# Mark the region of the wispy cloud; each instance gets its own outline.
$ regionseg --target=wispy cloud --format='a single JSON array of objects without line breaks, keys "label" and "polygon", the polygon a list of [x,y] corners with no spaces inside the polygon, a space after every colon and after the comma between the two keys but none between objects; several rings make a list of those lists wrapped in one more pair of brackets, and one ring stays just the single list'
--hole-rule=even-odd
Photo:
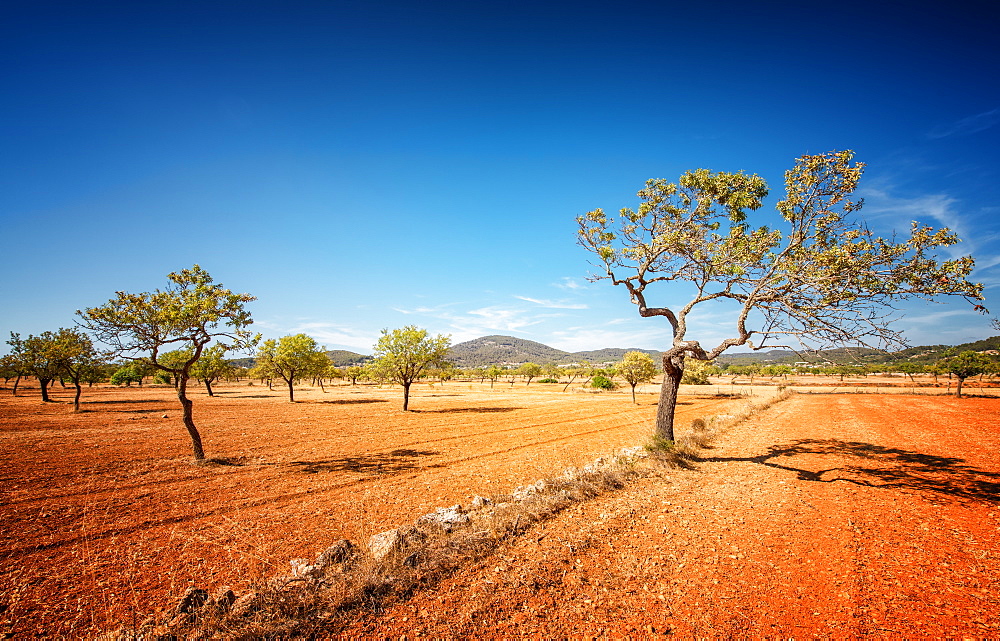
[{"label": "wispy cloud", "polygon": [[586,284],[582,283],[577,279],[569,277],[563,277],[559,282],[553,283],[554,287],[571,291],[577,291],[586,289]]},{"label": "wispy cloud", "polygon": [[958,121],[938,126],[927,133],[926,137],[930,139],[939,139],[954,136],[962,136],[974,134],[988,129],[1000,123],[1000,109],[995,109],[964,118]]},{"label": "wispy cloud", "polygon": [[292,323],[286,324],[265,321],[254,323],[259,327],[280,335],[289,335],[304,333],[314,338],[318,343],[328,346],[343,346],[358,350],[364,353],[370,352],[378,337],[378,333],[345,325],[322,322],[300,320]]},{"label": "wispy cloud", "polygon": [[584,304],[572,303],[561,301],[555,301],[519,296],[515,296],[515,298],[536,304],[543,307],[554,309],[573,309],[577,310],[588,309],[588,305]]}]

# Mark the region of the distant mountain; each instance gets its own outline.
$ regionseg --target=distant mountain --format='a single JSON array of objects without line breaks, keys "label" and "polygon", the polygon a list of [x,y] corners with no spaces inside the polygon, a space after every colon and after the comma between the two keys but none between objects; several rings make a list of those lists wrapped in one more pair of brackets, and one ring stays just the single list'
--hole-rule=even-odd
[{"label": "distant mountain", "polygon": [[457,344],[450,348],[448,359],[460,367],[474,367],[493,364],[519,364],[529,362],[541,364],[566,364],[584,361],[595,363],[601,363],[620,360],[627,351],[641,351],[651,354],[657,361],[660,353],[649,350],[638,350],[619,348],[607,348],[599,350],[578,352],[567,352],[533,341],[509,336],[491,335]]},{"label": "distant mountain", "polygon": [[957,352],[972,351],[1000,350],[1000,335],[978,341],[951,346],[943,345],[917,346],[894,352],[885,352],[864,348],[839,348],[813,353],[797,353],[791,350],[778,349],[762,352],[748,352],[724,353],[716,359],[717,364],[724,366],[728,365],[765,364],[789,364],[802,361],[813,362],[855,363],[859,362],[872,363],[891,363],[905,360],[917,363],[931,363],[941,358],[941,353],[947,350],[953,350]]},{"label": "distant mountain", "polygon": [[370,360],[372,356],[367,356],[350,351],[344,350],[328,350],[325,353],[335,366],[339,367],[364,363]]}]

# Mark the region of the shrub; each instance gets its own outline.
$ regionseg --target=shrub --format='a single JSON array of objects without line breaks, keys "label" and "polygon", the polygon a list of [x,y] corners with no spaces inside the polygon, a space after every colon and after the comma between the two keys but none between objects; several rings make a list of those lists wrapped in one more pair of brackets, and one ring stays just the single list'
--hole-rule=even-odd
[{"label": "shrub", "polygon": [[139,372],[133,366],[123,366],[114,372],[110,379],[111,384],[118,386],[124,385],[129,386],[133,382],[139,382],[142,378]]},{"label": "shrub", "polygon": [[548,378],[544,378],[539,380],[538,382],[541,383],[556,383],[560,382],[556,379],[549,377]]},{"label": "shrub", "polygon": [[595,388],[607,390],[612,390],[617,388],[617,386],[613,381],[602,375],[595,375],[591,382],[591,386]]}]

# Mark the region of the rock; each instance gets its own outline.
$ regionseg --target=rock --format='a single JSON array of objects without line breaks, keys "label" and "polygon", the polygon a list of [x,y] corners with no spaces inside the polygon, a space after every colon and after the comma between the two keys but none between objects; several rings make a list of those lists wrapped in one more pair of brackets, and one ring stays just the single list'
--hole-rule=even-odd
[{"label": "rock", "polygon": [[468,523],[470,519],[463,508],[460,503],[446,508],[439,508],[433,513],[422,516],[417,519],[417,524],[433,524],[442,527],[446,532],[450,532],[455,525]]},{"label": "rock", "polygon": [[401,550],[404,540],[401,532],[397,529],[392,529],[371,536],[368,543],[369,552],[375,560],[380,561],[397,553]]},{"label": "rock", "polygon": [[182,597],[176,609],[179,614],[190,614],[195,612],[206,604],[209,600],[209,596],[208,592],[202,589],[192,587],[188,589]]},{"label": "rock", "polygon": [[481,509],[492,504],[492,500],[488,498],[476,495],[471,502],[471,507],[475,509]]},{"label": "rock", "polygon": [[165,419],[169,417],[168,416],[167,414],[163,414],[161,418]]},{"label": "rock", "polygon": [[350,541],[345,539],[341,539],[329,547],[318,555],[314,564],[316,567],[325,568],[331,565],[342,564],[348,561],[356,552],[354,544]]},{"label": "rock", "polygon": [[293,577],[303,577],[314,573],[316,569],[316,566],[312,565],[307,559],[298,558],[290,560],[291,569]]}]

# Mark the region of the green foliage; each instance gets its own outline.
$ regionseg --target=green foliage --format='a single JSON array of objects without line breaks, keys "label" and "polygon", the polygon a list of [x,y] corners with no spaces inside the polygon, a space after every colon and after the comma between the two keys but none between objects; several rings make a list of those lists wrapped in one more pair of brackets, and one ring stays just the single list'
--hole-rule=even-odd
[{"label": "green foliage", "polygon": [[531,380],[543,373],[543,368],[535,363],[529,362],[523,364],[516,370],[519,375],[527,379],[527,384],[530,384]]},{"label": "green foliage", "polygon": [[374,348],[374,361],[373,366],[378,372],[381,378],[401,385],[404,390],[403,411],[408,410],[409,394],[411,384],[420,378],[426,368],[430,366],[443,364],[450,346],[450,337],[441,335],[431,337],[426,330],[411,325],[395,330],[382,329],[382,335]]},{"label": "green foliage", "polygon": [[127,365],[117,369],[112,375],[110,379],[111,384],[118,386],[124,385],[129,387],[132,382],[137,382],[141,381],[142,377],[135,367],[131,365]]},{"label": "green foliage", "polygon": [[631,351],[626,353],[616,367],[616,372],[631,386],[633,403],[635,400],[635,389],[638,384],[651,381],[655,376],[657,372],[655,364],[649,354],[637,351]]},{"label": "green foliage", "polygon": [[546,377],[546,378],[539,379],[538,383],[559,383],[558,379]]},{"label": "green foliage", "polygon": [[592,378],[591,382],[591,386],[598,389],[609,390],[613,390],[617,388],[617,385],[612,381],[603,375],[599,374]]},{"label": "green foliage", "polygon": [[712,364],[706,361],[690,359],[686,361],[685,367],[681,381],[682,384],[693,385],[710,385],[709,374],[712,368]]},{"label": "green foliage", "polygon": [[956,395],[961,396],[962,385],[965,379],[994,371],[994,361],[986,356],[973,351],[964,351],[958,354],[947,357],[938,362],[938,371],[954,375],[958,380]]},{"label": "green foliage", "polygon": [[[248,332],[253,318],[244,306],[256,298],[248,294],[236,294],[214,282],[211,276],[197,264],[191,268],[168,274],[169,284],[166,289],[134,294],[121,292],[103,305],[77,312],[84,327],[92,332],[99,341],[111,347],[114,353],[134,357],[144,357],[155,367],[178,377],[178,398],[183,408],[183,422],[191,438],[195,459],[200,462],[205,459],[200,435],[193,421],[191,401],[186,397],[186,387],[191,368],[211,341],[215,341],[226,349],[250,349],[260,338]],[[182,362],[164,363],[160,360],[161,350],[168,348],[190,350],[190,357]]]},{"label": "green foliage", "polygon": [[325,353],[325,348],[319,347],[315,339],[301,333],[283,337],[279,340],[271,339],[264,341],[256,355],[257,364],[254,370],[255,375],[264,378],[279,377],[288,385],[290,403],[294,401],[294,384],[303,377],[324,375],[331,363]]}]

